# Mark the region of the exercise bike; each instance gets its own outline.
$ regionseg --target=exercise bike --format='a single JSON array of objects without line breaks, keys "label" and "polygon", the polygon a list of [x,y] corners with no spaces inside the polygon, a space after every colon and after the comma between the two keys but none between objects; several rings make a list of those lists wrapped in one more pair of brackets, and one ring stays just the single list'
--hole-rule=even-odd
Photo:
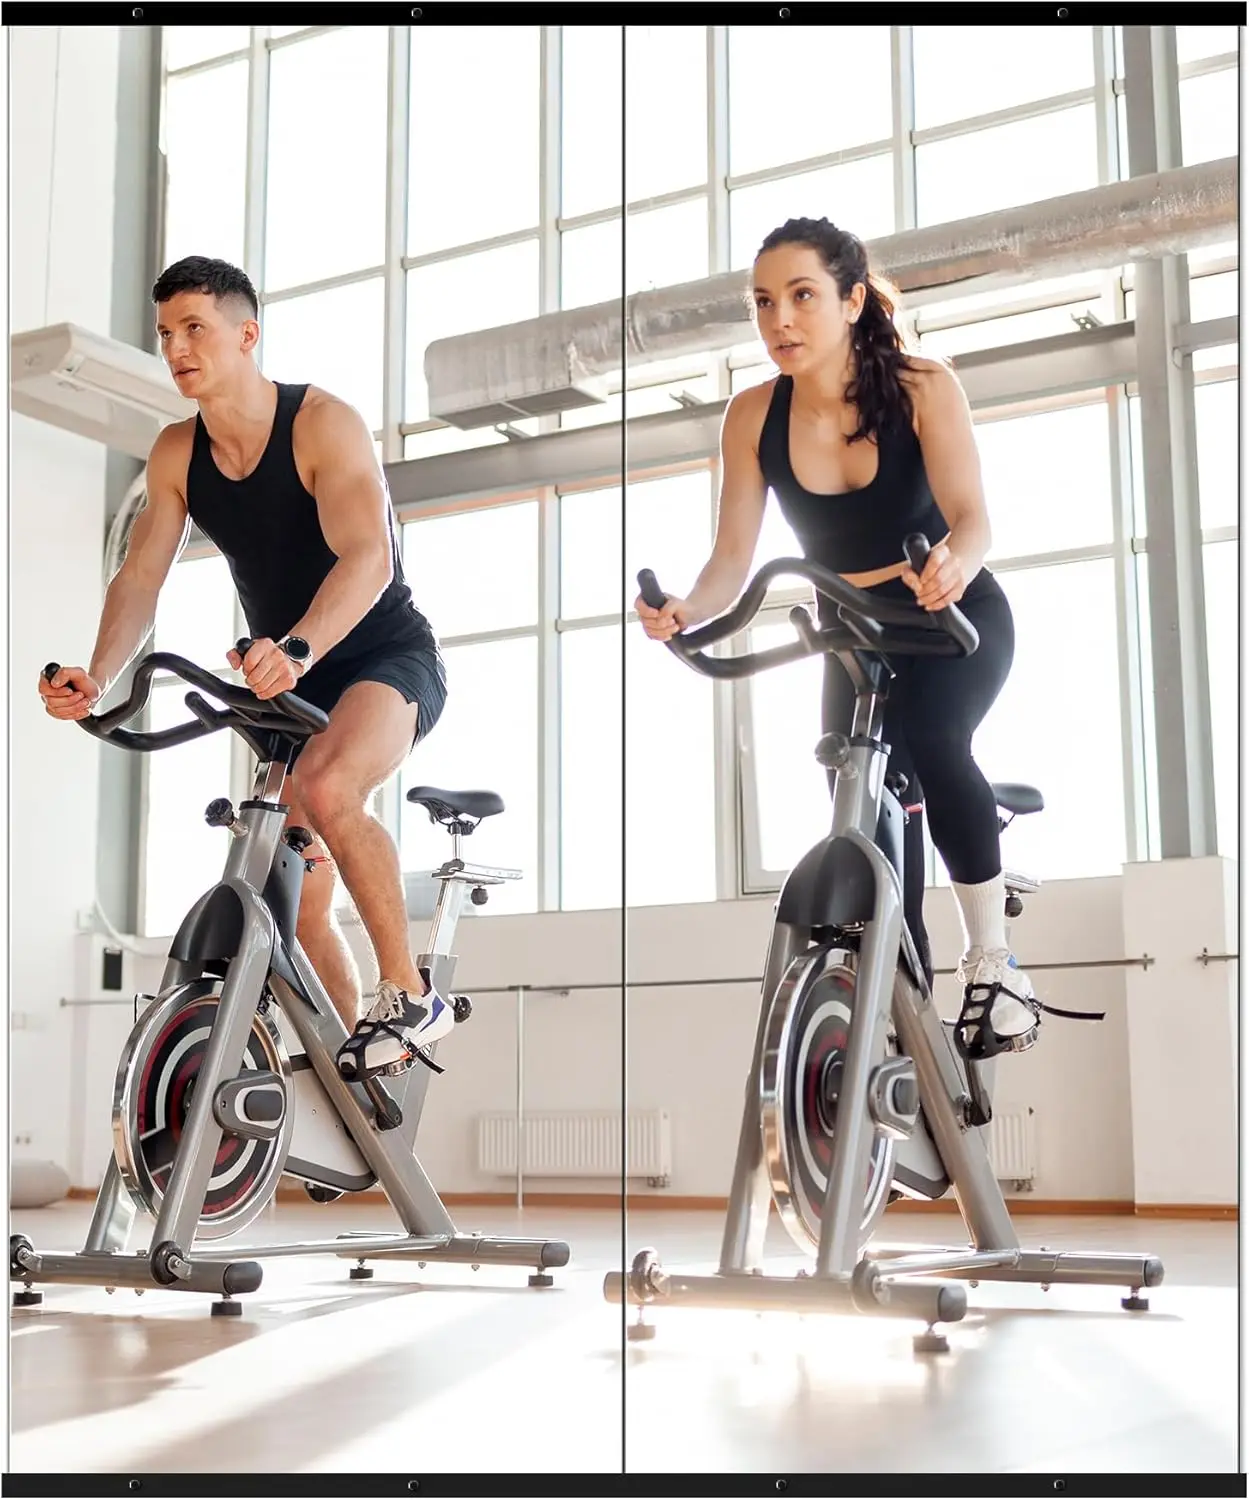
[{"label": "exercise bike", "polygon": [[[893,1315],[925,1322],[916,1352],[946,1352],[949,1341],[935,1327],[965,1317],[967,1290],[947,1279],[1105,1284],[1129,1287],[1124,1309],[1147,1310],[1141,1289],[1162,1283],[1163,1265],[1155,1256],[1022,1250],[992,1167],[984,1132],[991,1118],[993,1060],[968,1059],[954,1042],[954,1023],[941,1019],[902,908],[904,789],[886,770],[889,748],[880,738],[893,657],[908,654],[970,655],[980,644],[974,627],[954,605],[934,614],[873,596],[808,560],[780,559],[761,567],[732,611],[667,643],[680,660],[712,679],[737,679],[811,655],[835,652],[852,679],[857,698],[850,735],[826,733],[817,745],[817,761],[836,773],[831,832],[802,857],[784,882],[776,904],[718,1272],[700,1276],[665,1270],[654,1249],[640,1250],[627,1273],[611,1272],[603,1284],[606,1299],[639,1308],[629,1338],[653,1338],[646,1310],[662,1305]],[[835,623],[819,629],[803,606],[790,612],[798,640],[749,655],[711,656],[703,648],[746,629],[779,575],[803,577],[835,607]],[[969,1247],[900,1252],[869,1245],[882,1214],[897,1195],[936,1201],[952,1187],[970,1237]],[[764,1237],[772,1204],[794,1241],[816,1264],[793,1277],[763,1274]],[[995,786],[999,808],[1012,815],[1040,810],[1043,798],[1033,787]],[[1036,881],[1007,874],[1007,915],[1017,915]],[[916,534],[904,545],[911,568],[922,573],[930,546]],[[660,608],[666,596],[646,570],[638,579],[644,601]]]},{"label": "exercise bike", "polygon": [[[286,825],[289,808],[280,800],[294,750],[329,724],[326,713],[288,692],[265,702],[174,654],[156,652],[139,662],[127,702],[80,724],[107,744],[152,753],[226,728],[238,734],[258,759],[252,794],[236,811],[224,797],[209,804],[205,819],[231,836],[223,877],[188,912],[172,942],[158,995],[147,997],[122,1053],[113,1088],[113,1149],[83,1248],[77,1255],[40,1253],[23,1234],[10,1238],[10,1279],[25,1284],[13,1297],[15,1307],[39,1304],[38,1282],[178,1290],[214,1294],[213,1315],[238,1315],[238,1296],[261,1286],[263,1257],[326,1254],[352,1260],[351,1279],[372,1278],[371,1260],[532,1266],[531,1287],[552,1286],[551,1269],[568,1264],[570,1248],[560,1241],[461,1234],[416,1158],[415,1141],[437,1045],[360,1083],[344,1079],[335,1058],[348,1032],[294,935],[311,832]],[[490,888],[521,873],[469,864],[461,856],[462,839],[504,807],[497,793],[416,787],[406,795],[451,833],[452,857],[434,874],[440,885],[426,953],[418,959],[440,993],[450,997],[456,958],[451,945],[465,898],[482,905]],[[405,1233],[341,1235],[334,1239],[224,1251],[205,1244],[239,1232],[267,1208],[284,1176],[303,1183],[312,1199],[322,1203],[381,1184]],[[191,721],[145,733],[120,727],[144,709],[156,671],[174,672],[194,689],[184,697]],[[126,1253],[140,1211],[155,1221],[147,1250]],[[456,1022],[472,1014],[468,996],[453,996]]]}]

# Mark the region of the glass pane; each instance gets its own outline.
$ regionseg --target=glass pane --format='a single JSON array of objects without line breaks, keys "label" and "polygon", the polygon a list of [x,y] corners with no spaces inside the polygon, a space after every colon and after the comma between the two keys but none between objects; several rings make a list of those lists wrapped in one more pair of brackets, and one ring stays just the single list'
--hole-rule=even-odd
[{"label": "glass pane", "polygon": [[[537,26],[411,28],[411,79],[409,93],[409,164],[408,254],[418,255],[537,226],[539,219],[540,31]],[[471,79],[473,108],[465,109],[465,84]]]},{"label": "glass pane", "polygon": [[423,421],[430,415],[423,362],[428,345],[439,339],[536,317],[539,312],[539,274],[538,243],[536,239],[414,269],[408,273],[405,421]]},{"label": "glass pane", "polygon": [[479,447],[495,445],[508,441],[505,436],[493,428],[462,430],[449,426],[444,426],[425,432],[409,434],[404,437],[403,455],[405,460],[422,458]]},{"label": "glass pane", "polygon": [[[704,26],[631,26],[626,27],[626,97],[625,176],[627,201],[632,202],[707,182],[706,102],[707,32]],[[614,185],[612,173],[604,173]]]},{"label": "glass pane", "polygon": [[537,618],[537,501],[497,506],[408,523],[403,526],[404,570],[419,606],[441,639],[534,624]]},{"label": "glass pane", "polygon": [[620,298],[622,294],[622,231],[620,218],[564,232],[561,237],[561,308],[585,307],[597,303]]},{"label": "glass pane", "polygon": [[1196,387],[1194,394],[1201,524],[1203,529],[1237,525],[1239,518],[1238,445],[1240,414],[1239,381],[1222,381]]},{"label": "glass pane", "polygon": [[291,287],[382,264],[385,252],[385,234],[388,92],[388,30],[384,27],[350,26],[275,49],[270,58],[265,284],[267,290]]},{"label": "glass pane", "polygon": [[921,130],[1094,86],[1093,32],[1091,27],[957,26],[920,25],[913,28],[915,127]]},{"label": "glass pane", "polygon": [[163,28],[166,70],[174,70],[247,48],[250,44],[250,28],[246,26],[172,26]]},{"label": "glass pane", "polygon": [[[821,733],[822,661],[809,658],[747,678],[745,691],[750,719],[750,743],[744,754],[743,774],[746,791],[753,785],[757,799],[762,869],[773,873],[788,870],[830,826],[831,804],[826,772],[817,764],[813,754]],[[749,651],[758,651],[793,642],[795,632],[787,622],[755,627],[750,633]]]},{"label": "glass pane", "polygon": [[244,256],[248,63],[238,62],[186,77],[167,80],[164,131],[167,173],[165,232],[165,265],[191,255],[214,256],[241,267]]},{"label": "glass pane", "polygon": [[567,632],[560,635],[561,683],[561,908],[567,910],[620,907],[623,846],[622,689],[621,626]]},{"label": "glass pane", "polygon": [[[786,521],[774,496],[769,494],[762,525],[751,568],[752,573],[758,570],[764,563],[777,558],[799,558],[803,556],[803,549]],[[793,577],[779,579],[772,587],[783,590],[805,587],[802,580]]]},{"label": "glass pane", "polygon": [[175,653],[218,675],[233,676],[225,657],[235,640],[234,622],[235,590],[225,558],[216,556],[182,561],[173,568],[158,598],[152,649]]},{"label": "glass pane", "polygon": [[923,333],[919,338],[923,354],[937,357],[947,357],[1076,332],[1076,317],[1091,311],[1100,316],[1102,299],[1094,294],[1084,301],[1051,308],[1041,309]]},{"label": "glass pane", "polygon": [[560,617],[566,620],[619,613],[635,598],[635,592],[623,597],[629,586],[622,571],[621,488],[615,487],[560,496]]},{"label": "glass pane", "polygon": [[[706,902],[716,898],[714,734],[712,682],[692,671],[634,624],[626,636],[625,729],[626,902],[631,906]],[[656,754],[656,743],[679,748],[679,753]]]},{"label": "glass pane", "polygon": [[[408,788],[423,784],[494,790],[503,798],[506,811],[485,821],[474,834],[470,858],[481,864],[522,870],[524,879],[491,887],[485,913],[537,911],[539,888],[537,806],[537,641],[533,636],[445,649],[448,695],[445,711],[432,733],[417,748],[402,770],[401,860],[404,871],[433,871],[450,856],[450,839],[443,828],[430,822],[424,809],[405,801]],[[484,910],[465,904],[466,914]]]},{"label": "glass pane", "polygon": [[1114,538],[1108,417],[1105,402],[976,424],[975,433],[993,538],[989,560],[1108,543]]},{"label": "glass pane", "polygon": [[[563,26],[562,43],[561,216],[569,218],[618,205],[622,201],[621,126],[622,27]],[[564,306],[578,305],[565,300]]]},{"label": "glass pane", "polygon": [[667,593],[686,595],[710,556],[712,537],[711,475],[707,470],[627,485],[625,590],[630,608],[637,594],[637,572],[650,567]]},{"label": "glass pane", "polygon": [[[731,173],[736,176],[888,138],[892,132],[890,27],[886,26],[838,26],[770,27],[730,25],[728,29],[729,59],[729,140]],[[777,108],[777,85],[784,86],[784,108]]]},{"label": "glass pane", "polygon": [[792,217],[828,218],[866,240],[893,233],[895,224],[892,158],[883,155],[740,189],[730,193],[730,268],[751,266],[765,235]]},{"label": "glass pane", "polygon": [[1237,271],[1190,277],[1189,288],[1191,321],[1196,322],[1237,315],[1239,311],[1239,279]]},{"label": "glass pane", "polygon": [[1021,781],[1039,787],[1047,803],[1042,813],[1017,819],[1003,838],[1003,862],[1044,880],[1118,873],[1126,854],[1118,657],[1113,560],[1099,560],[1003,573],[998,578],[1010,601],[1015,620],[1016,648],[1012,674],[973,740],[974,757],[989,781]]},{"label": "glass pane", "polygon": [[1179,85],[1181,128],[1182,161],[1187,165],[1235,156],[1239,150],[1239,68],[1231,68],[1181,81]]},{"label": "glass pane", "polygon": [[1239,797],[1238,764],[1240,659],[1238,617],[1238,545],[1234,540],[1204,546],[1203,552],[1209,693],[1211,708],[1211,739],[1214,767],[1218,853],[1234,860],[1238,857]]},{"label": "glass pane", "polygon": [[916,149],[917,208],[919,225],[948,222],[1096,186],[1098,181],[1095,110],[1091,104],[923,145]]},{"label": "glass pane", "polygon": [[[227,854],[230,835],[204,824],[203,811],[213,798],[230,794],[230,733],[220,732],[144,757],[147,776],[145,823],[144,933],[149,936],[171,937],[191,905],[221,877]],[[189,686],[180,681],[155,687],[149,702],[147,726],[154,731],[190,721],[192,717],[184,702]]]},{"label": "glass pane", "polygon": [[353,406],[374,432],[383,425],[384,327],[384,284],[380,277],[322,292],[267,304],[263,310],[262,363],[268,378],[291,383],[313,383]]},{"label": "glass pane", "polygon": [[628,216],[626,225],[625,264],[625,294],[629,295],[642,290],[663,288],[708,276],[708,240],[706,199],[700,198],[661,209]]},{"label": "glass pane", "polygon": [[1238,52],[1239,46],[1238,28],[1234,26],[1176,26],[1177,59],[1180,64],[1222,54]]}]

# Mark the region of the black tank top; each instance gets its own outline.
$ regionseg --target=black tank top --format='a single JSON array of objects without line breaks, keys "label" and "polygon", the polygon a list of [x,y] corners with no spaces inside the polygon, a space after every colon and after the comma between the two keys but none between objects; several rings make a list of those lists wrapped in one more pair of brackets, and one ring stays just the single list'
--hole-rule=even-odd
[{"label": "black tank top", "polygon": [[866,486],[844,493],[825,495],[809,492],[798,483],[790,462],[789,423],[793,385],[792,376],[778,377],[760,438],[759,459],[766,485],[776,494],[781,510],[807,558],[841,574],[866,573],[905,561],[902,542],[910,532],[922,532],[933,546],[950,532],[929,487],[919,442],[912,427],[901,417],[877,435],[878,465],[876,476]]},{"label": "black tank top", "polygon": [[[337,559],[324,538],[315,501],[299,478],[293,451],[293,424],[309,386],[277,384],[277,408],[269,441],[255,470],[243,480],[228,479],[216,465],[202,417],[197,415],[186,489],[187,508],[192,520],[213,541],[227,560],[252,637],[284,638],[301,619]],[[415,606],[403,573],[393,516],[388,507],[393,573],[390,583],[362,620],[321,661],[326,662],[354,659],[391,645],[425,646],[435,640],[430,625]]]}]

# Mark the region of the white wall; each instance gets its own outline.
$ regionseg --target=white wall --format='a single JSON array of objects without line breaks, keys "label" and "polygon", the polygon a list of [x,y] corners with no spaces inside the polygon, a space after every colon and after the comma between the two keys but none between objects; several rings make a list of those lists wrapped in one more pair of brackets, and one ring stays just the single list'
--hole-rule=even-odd
[{"label": "white wall", "polygon": [[[1038,1151],[1037,1199],[1132,1201],[1140,1170],[1133,1151],[1141,1120],[1158,1114],[1152,1093],[1132,1092],[1127,1000],[1133,970],[1113,967],[1035,971],[1040,996],[1063,1009],[1107,1012],[1104,1023],[1045,1019],[1040,1043],[1027,1054],[1000,1060],[995,1088],[998,1107],[1031,1106],[1035,1111]],[[749,985],[632,990],[628,1010],[628,1096],[633,1109],[668,1108],[673,1120],[674,1171],[669,1188],[654,1191],[658,1199],[727,1195],[759,997]],[[514,1181],[480,1176],[473,1159],[476,1115],[512,1110],[515,1094],[515,1001],[510,995],[480,995],[472,1019],[439,1049],[446,1075],[432,1081],[420,1139],[421,1159],[441,1192],[510,1193]],[[456,988],[472,994],[476,986],[612,983],[619,972],[621,920],[616,912],[466,918],[459,931]],[[525,1106],[529,1111],[615,1108],[621,1099],[619,990],[528,997],[525,1033]],[[628,912],[629,969],[633,981],[758,975],[771,921],[771,902],[765,899]],[[1029,898],[1011,936],[1024,965],[1114,959],[1141,946],[1140,918],[1123,913],[1124,878],[1055,882]],[[1159,962],[1199,976],[1190,926],[1149,923],[1145,950]],[[938,889],[928,894],[928,917],[937,968],[951,967],[958,957],[959,930],[952,894]],[[529,1190],[611,1192],[612,1182],[525,1179]],[[107,1149],[104,1089],[96,1089],[93,1157],[102,1169]],[[1171,1183],[1168,1203],[1222,1201]],[[958,1005],[952,981],[938,980],[943,1013],[952,1016]],[[1234,1049],[1209,1060],[1219,1079],[1234,1066]],[[1169,877],[1181,885],[1196,877],[1189,863],[1174,862]],[[141,967],[138,982],[150,989],[159,981],[159,963]],[[126,1028],[114,1018],[115,1043],[99,1057],[101,1070],[110,1062]],[[365,958],[359,929],[348,929],[354,949]],[[1193,1128],[1225,1132],[1223,1118]],[[413,925],[413,949],[420,948],[424,931]],[[631,1182],[630,1192],[653,1191]]]},{"label": "white wall", "polygon": [[[90,906],[94,891],[98,810],[97,746],[80,730],[48,720],[36,694],[37,671],[50,659],[82,662],[90,652],[100,609],[106,454],[103,447],[20,416],[11,417],[10,560],[10,822],[12,1133],[18,1151],[70,1164],[70,1072],[57,1062],[70,1049],[70,1013],[58,1005],[82,983],[74,937],[76,912]],[[119,31],[112,27],[16,28],[9,29],[11,109],[10,176],[11,330],[17,331],[69,320],[106,333],[110,320]]]}]

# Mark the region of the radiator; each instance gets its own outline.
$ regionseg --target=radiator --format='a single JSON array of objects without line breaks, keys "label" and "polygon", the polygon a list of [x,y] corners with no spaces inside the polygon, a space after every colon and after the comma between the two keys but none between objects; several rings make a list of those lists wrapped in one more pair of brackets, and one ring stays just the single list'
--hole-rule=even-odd
[{"label": "radiator", "polygon": [[988,1149],[995,1176],[1000,1181],[1028,1183],[1034,1180],[1036,1173],[1034,1114],[1029,1106],[995,1110],[988,1129]]},{"label": "radiator", "polygon": [[[543,1112],[525,1115],[523,1172],[534,1177],[605,1177],[619,1180],[621,1175],[624,1121],[620,1112]],[[671,1175],[671,1131],[669,1111],[661,1109],[631,1113],[628,1117],[627,1176],[645,1179],[653,1185],[666,1185]],[[508,1176],[516,1173],[516,1116],[502,1113],[477,1117],[477,1166],[482,1174]]]}]

